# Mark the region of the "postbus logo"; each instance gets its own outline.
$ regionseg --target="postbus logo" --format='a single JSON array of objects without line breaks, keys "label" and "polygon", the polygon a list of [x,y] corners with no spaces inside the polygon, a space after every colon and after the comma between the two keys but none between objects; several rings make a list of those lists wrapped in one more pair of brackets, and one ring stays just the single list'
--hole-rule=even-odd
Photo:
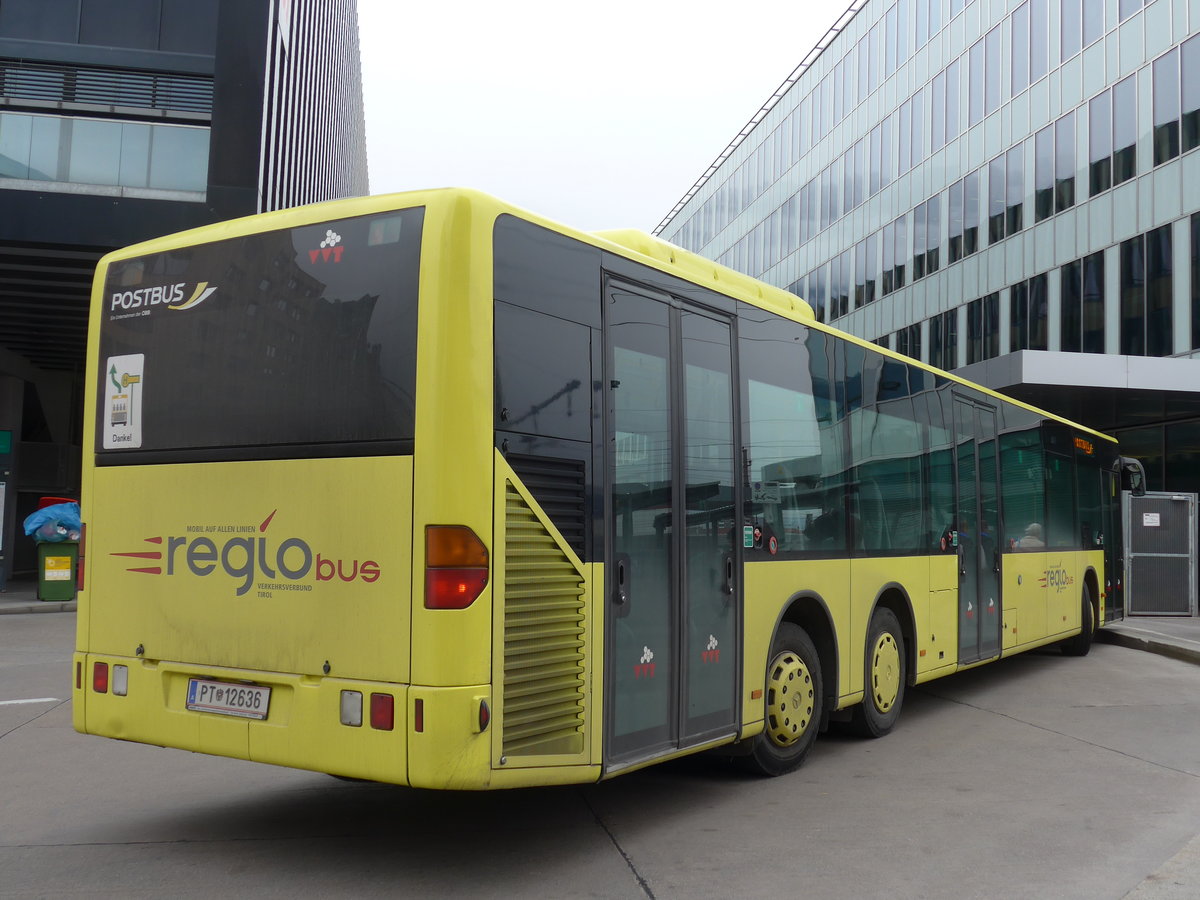
[{"label": "postbus logo", "polygon": [[218,290],[217,286],[210,286],[208,282],[199,282],[188,292],[189,283],[180,283],[148,287],[130,291],[116,291],[111,295],[110,312],[144,309],[163,305],[172,310],[184,310],[196,307]]},{"label": "postbus logo", "polygon": [[1063,592],[1074,583],[1074,577],[1065,569],[1060,565],[1045,569],[1043,575],[1039,580],[1042,587],[1054,589],[1058,593]]},{"label": "postbus logo", "polygon": [[222,576],[236,580],[235,592],[240,598],[257,584],[260,595],[271,596],[274,591],[311,591],[313,582],[359,582],[372,584],[381,577],[381,566],[374,560],[343,559],[325,556],[300,537],[277,539],[266,534],[278,510],[274,510],[260,525],[188,525],[184,535],[153,536],[142,539],[153,549],[110,553],[135,563],[127,568],[128,572],[152,575]]}]

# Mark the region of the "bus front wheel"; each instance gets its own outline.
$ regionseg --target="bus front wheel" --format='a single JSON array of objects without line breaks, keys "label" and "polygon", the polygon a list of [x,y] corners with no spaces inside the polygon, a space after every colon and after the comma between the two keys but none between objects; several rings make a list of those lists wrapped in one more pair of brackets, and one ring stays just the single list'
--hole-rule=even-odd
[{"label": "bus front wheel", "polygon": [[1081,630],[1079,634],[1062,642],[1060,646],[1063,655],[1080,657],[1088,655],[1096,628],[1094,611],[1089,586],[1085,583],[1082,590],[1081,623]]},{"label": "bus front wheel", "polygon": [[906,675],[905,643],[898,619],[890,609],[877,608],[871,616],[866,645],[864,696],[863,702],[852,709],[851,730],[865,737],[876,738],[884,736],[891,731],[899,717],[904,698]]},{"label": "bus front wheel", "polygon": [[799,767],[814,743],[821,724],[824,702],[822,673],[818,654],[809,634],[793,623],[785,622],[780,624],[771,646],[765,684],[766,716],[764,731],[753,739],[751,754],[743,759],[753,771],[769,776],[783,775]]}]

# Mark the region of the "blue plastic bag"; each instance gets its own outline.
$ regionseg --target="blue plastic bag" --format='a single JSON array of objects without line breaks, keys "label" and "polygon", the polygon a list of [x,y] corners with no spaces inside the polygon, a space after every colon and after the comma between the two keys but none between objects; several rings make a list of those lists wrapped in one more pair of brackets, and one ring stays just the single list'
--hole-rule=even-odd
[{"label": "blue plastic bag", "polygon": [[27,536],[31,536],[38,542],[49,542],[78,541],[81,533],[81,517],[78,503],[72,502],[52,505],[35,511],[24,520],[24,529]]}]

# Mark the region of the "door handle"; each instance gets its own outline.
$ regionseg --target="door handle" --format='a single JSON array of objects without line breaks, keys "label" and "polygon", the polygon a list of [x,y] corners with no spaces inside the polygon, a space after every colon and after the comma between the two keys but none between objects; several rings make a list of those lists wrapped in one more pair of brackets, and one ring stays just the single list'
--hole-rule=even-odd
[{"label": "door handle", "polygon": [[724,579],[723,592],[731,599],[735,592],[735,585],[734,580],[735,570],[734,557],[732,553],[727,553],[724,557]]},{"label": "door handle", "polygon": [[623,556],[616,561],[616,583],[613,595],[613,600],[616,605],[623,607],[628,603],[628,576],[627,561]]}]

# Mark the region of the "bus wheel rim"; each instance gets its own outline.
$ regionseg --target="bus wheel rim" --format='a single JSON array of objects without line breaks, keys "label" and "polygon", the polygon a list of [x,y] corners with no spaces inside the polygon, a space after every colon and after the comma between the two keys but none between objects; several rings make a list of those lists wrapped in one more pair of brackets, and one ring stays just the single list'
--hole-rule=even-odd
[{"label": "bus wheel rim", "polygon": [[799,654],[789,650],[778,654],[772,662],[767,681],[767,734],[774,744],[781,747],[788,747],[798,742],[810,728],[815,707],[815,689],[812,676],[807,666]]},{"label": "bus wheel rim", "polygon": [[872,695],[876,708],[883,713],[890,711],[899,694],[901,677],[899,648],[893,635],[886,632],[878,637],[872,653],[871,682]]}]

